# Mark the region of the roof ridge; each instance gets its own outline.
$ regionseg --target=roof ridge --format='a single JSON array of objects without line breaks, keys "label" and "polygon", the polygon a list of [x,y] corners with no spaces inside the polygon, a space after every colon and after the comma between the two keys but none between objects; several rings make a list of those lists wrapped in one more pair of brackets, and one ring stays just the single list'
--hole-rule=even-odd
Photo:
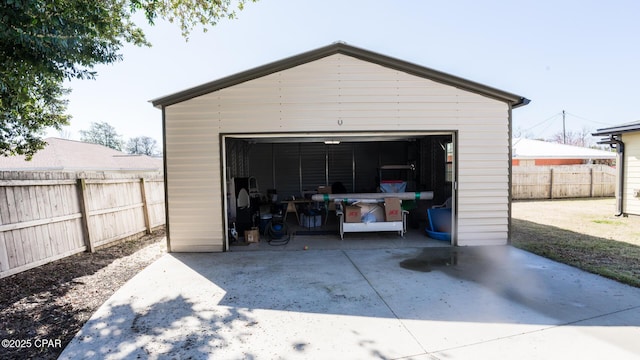
[{"label": "roof ridge", "polygon": [[526,105],[531,101],[524,97],[437,70],[386,55],[350,45],[343,42],[335,42],[329,45],[305,52],[243,71],[178,92],[150,100],[153,106],[160,108],[178,103],[242,83],[327,57],[338,53],[416,76],[429,79],[438,82],[506,102],[511,103],[513,108]]}]

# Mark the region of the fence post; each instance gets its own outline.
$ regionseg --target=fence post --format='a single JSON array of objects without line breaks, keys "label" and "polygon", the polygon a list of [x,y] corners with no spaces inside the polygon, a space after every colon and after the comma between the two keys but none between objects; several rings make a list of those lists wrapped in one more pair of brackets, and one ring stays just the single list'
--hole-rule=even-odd
[{"label": "fence post", "polygon": [[91,239],[89,228],[89,213],[87,207],[88,202],[86,190],[86,180],[81,178],[77,180],[77,186],[79,205],[81,214],[81,218],[85,245],[86,247],[86,251],[91,253],[95,252],[95,248]]},{"label": "fence post", "polygon": [[146,189],[145,180],[144,178],[140,178],[140,185],[141,197],[143,205],[142,210],[143,208],[143,213],[146,231],[147,234],[151,234],[151,225],[150,221],[148,203],[146,195]]},{"label": "fence post", "polygon": [[552,199],[554,198],[553,194],[554,188],[554,175],[553,168],[550,168],[550,186],[549,184],[550,193],[549,198]]}]

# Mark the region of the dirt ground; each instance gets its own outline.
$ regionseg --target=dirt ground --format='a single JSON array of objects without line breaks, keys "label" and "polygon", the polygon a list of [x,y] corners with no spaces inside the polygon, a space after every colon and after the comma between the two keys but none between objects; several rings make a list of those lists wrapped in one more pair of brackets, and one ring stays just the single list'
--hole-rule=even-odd
[{"label": "dirt ground", "polygon": [[0,280],[0,339],[2,343],[0,350],[0,359],[56,359],[68,343],[91,316],[116,290],[145,267],[166,253],[165,231],[161,230],[139,239],[125,242],[99,250],[93,254],[80,253]]},{"label": "dirt ground", "polygon": [[640,246],[640,217],[636,216],[624,217],[615,217],[616,207],[616,202],[614,198],[598,199],[549,200],[541,201],[515,201],[512,205],[512,218],[556,227],[595,237],[625,242]]}]

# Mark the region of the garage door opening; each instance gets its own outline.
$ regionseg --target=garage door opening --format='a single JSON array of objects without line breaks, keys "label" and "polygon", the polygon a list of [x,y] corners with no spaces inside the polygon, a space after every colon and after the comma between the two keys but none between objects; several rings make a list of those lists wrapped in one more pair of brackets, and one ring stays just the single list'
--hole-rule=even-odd
[{"label": "garage door opening", "polygon": [[273,224],[283,223],[286,233],[274,233],[288,240],[290,235],[303,236],[323,235],[323,239],[341,241],[341,231],[347,216],[347,206],[355,205],[360,208],[360,218],[355,221],[353,216],[347,220],[378,224],[370,227],[351,226],[357,233],[342,235],[351,238],[381,231],[397,230],[390,224],[384,224],[390,217],[385,211],[384,194],[378,200],[364,200],[353,204],[351,199],[336,201],[324,195],[321,201],[313,200],[315,194],[357,194],[386,193],[411,193],[432,192],[433,197],[428,199],[407,199],[400,201],[405,223],[398,235],[445,245],[455,245],[455,207],[456,155],[455,132],[421,132],[417,133],[351,133],[347,135],[325,134],[222,134],[222,142],[227,244],[226,249],[237,243],[244,243],[256,236],[264,241],[273,238]]}]

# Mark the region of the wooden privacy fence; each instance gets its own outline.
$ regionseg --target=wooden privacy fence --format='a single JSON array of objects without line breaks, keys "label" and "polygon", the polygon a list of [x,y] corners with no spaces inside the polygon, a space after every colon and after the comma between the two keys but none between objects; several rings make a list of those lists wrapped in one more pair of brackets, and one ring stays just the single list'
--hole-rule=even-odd
[{"label": "wooden privacy fence", "polygon": [[616,170],[609,166],[603,165],[577,166],[513,166],[512,171],[512,196],[513,200],[524,199],[544,199],[567,198],[598,197],[610,197],[615,196],[616,182]]},{"label": "wooden privacy fence", "polygon": [[96,248],[121,239],[143,235],[165,224],[164,189],[162,173],[143,173],[73,172],[0,172],[0,278],[14,274],[83,251],[93,252]]}]

